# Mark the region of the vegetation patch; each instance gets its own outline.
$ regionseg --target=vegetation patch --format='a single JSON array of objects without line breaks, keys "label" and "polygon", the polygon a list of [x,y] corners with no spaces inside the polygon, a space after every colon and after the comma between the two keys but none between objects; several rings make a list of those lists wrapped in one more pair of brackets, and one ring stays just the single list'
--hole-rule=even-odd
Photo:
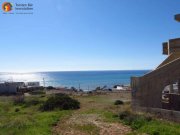
[{"label": "vegetation patch", "polygon": [[74,127],[75,129],[88,134],[93,135],[99,135],[99,132],[100,130],[96,125],[92,124],[86,124],[84,125],[74,125]]},{"label": "vegetation patch", "polygon": [[[14,104],[14,99],[17,97],[7,97],[4,99],[9,99],[5,101],[4,100],[0,101],[0,135],[48,135],[52,134],[52,127],[55,126],[60,119],[66,116],[68,116],[73,112],[71,111],[62,111],[56,110],[48,112],[44,112],[40,111],[39,110],[40,105],[48,98],[44,97],[41,97],[40,95],[38,96],[24,97],[24,100],[22,104]],[[2,100],[4,97],[1,97]]]},{"label": "vegetation patch", "polygon": [[15,108],[15,112],[19,112],[21,110],[19,108]]},{"label": "vegetation patch", "polygon": [[18,95],[14,97],[13,100],[13,104],[16,106],[28,107],[35,106],[42,104],[44,101],[43,99],[42,101],[42,98],[38,96],[27,97],[25,98],[24,96],[20,96]]},{"label": "vegetation patch", "polygon": [[118,116],[112,112],[110,111],[98,109],[90,109],[81,113],[84,114],[96,114],[103,118],[104,121],[107,122],[118,122]]},{"label": "vegetation patch", "polygon": [[124,103],[124,102],[120,100],[116,100],[114,104],[115,105],[123,105]]},{"label": "vegetation patch", "polygon": [[74,99],[73,99],[67,95],[65,94],[56,94],[56,95],[49,97],[47,101],[45,101],[45,103],[39,108],[43,111],[51,111],[55,109],[66,110],[70,110],[79,109],[80,107],[80,102],[78,100]]},{"label": "vegetation patch", "polygon": [[45,93],[45,92],[42,87],[42,90],[33,90],[29,93],[32,95],[44,95]]},{"label": "vegetation patch", "polygon": [[180,126],[179,124],[167,122],[154,119],[152,117],[144,115],[133,114],[133,113],[126,111],[122,112],[119,115],[120,120],[125,124],[130,126],[134,131],[134,132],[130,134],[135,135],[141,133],[146,133],[150,135],[176,135],[180,134]]},{"label": "vegetation patch", "polygon": [[[83,96],[76,97],[81,103],[81,109],[77,111],[63,110],[57,106],[54,107],[53,110],[43,111],[39,110],[42,106],[46,104],[51,98],[56,99],[57,97],[61,97],[60,99],[64,101],[73,101],[75,99],[69,100],[70,97],[66,95],[32,95],[25,97],[17,96],[0,96],[0,135],[49,135],[55,133],[65,133],[70,131],[69,126],[73,129],[78,133],[91,134],[95,135],[100,133],[98,132],[102,130],[97,124],[99,122],[105,123],[104,128],[110,130],[114,128],[108,128],[109,124],[116,123],[112,125],[115,129],[118,122],[124,123],[134,129],[130,135],[148,134],[149,135],[180,135],[180,124],[175,123],[157,119],[144,115],[134,114],[130,108],[130,104],[126,102],[122,105],[118,106],[113,105],[114,103],[114,99],[121,99],[117,94],[114,95],[105,95],[93,96],[81,97]],[[66,116],[69,120],[68,124],[64,124],[63,120]],[[59,103],[55,100],[53,105],[57,105]],[[64,100],[62,97],[68,97],[68,100]],[[74,117],[77,113],[81,117]],[[75,109],[74,107],[70,107],[71,109]],[[78,102],[78,108],[78,109],[80,105]],[[96,124],[92,121],[98,122]],[[112,134],[116,132],[116,131],[110,133]],[[129,111],[123,111],[127,109]],[[127,126],[121,126],[124,128]],[[57,126],[61,125],[60,128]],[[123,102],[125,100],[122,98]],[[122,133],[127,133],[126,131]]]},{"label": "vegetation patch", "polygon": [[15,97],[14,95],[13,101],[14,105],[21,105],[25,103],[25,100],[24,95],[16,95]]},{"label": "vegetation patch", "polygon": [[125,112],[120,113],[119,117],[122,121],[123,119],[123,121],[126,125],[130,125],[132,129],[136,130],[139,129],[144,125],[152,120],[152,118],[150,117],[146,117],[142,115],[132,114],[129,112],[125,111]]}]

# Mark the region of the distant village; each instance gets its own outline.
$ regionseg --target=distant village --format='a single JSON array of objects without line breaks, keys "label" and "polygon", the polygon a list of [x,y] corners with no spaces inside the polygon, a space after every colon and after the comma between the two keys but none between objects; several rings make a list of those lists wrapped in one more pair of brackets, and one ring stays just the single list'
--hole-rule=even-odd
[{"label": "distant village", "polygon": [[130,86],[126,85],[115,85],[112,87],[102,86],[104,87],[97,87],[96,89],[89,91],[78,88],[80,89],[78,89],[74,87],[69,88],[67,87],[57,87],[49,86],[45,87],[40,85],[40,82],[2,82],[4,83],[0,83],[0,94],[2,95],[6,94],[10,95],[15,94],[23,94],[29,92],[41,90],[45,90],[57,93],[64,93],[69,94],[73,92],[78,92],[83,93],[81,92],[93,93],[97,93],[112,92],[127,91],[131,91]]},{"label": "distant village", "polygon": [[0,83],[0,94],[16,94],[21,92],[24,91],[24,92],[30,90],[34,90],[42,88],[41,89],[43,88],[41,87],[39,82],[3,82],[5,83]]}]

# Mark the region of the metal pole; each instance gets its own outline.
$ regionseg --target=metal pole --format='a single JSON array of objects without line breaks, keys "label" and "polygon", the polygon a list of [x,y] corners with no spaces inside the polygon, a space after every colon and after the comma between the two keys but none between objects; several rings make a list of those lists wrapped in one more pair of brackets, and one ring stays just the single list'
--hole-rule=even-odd
[{"label": "metal pole", "polygon": [[43,77],[43,83],[45,89],[45,79]]},{"label": "metal pole", "polygon": [[79,92],[80,90],[80,82],[79,84]]}]

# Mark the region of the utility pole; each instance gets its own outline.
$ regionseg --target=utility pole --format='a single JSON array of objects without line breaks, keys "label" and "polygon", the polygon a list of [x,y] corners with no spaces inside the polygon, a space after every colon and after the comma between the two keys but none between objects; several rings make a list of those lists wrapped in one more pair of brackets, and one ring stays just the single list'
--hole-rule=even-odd
[{"label": "utility pole", "polygon": [[45,89],[45,78],[43,78],[43,85]]},{"label": "utility pole", "polygon": [[80,90],[80,82],[79,84],[79,92]]}]

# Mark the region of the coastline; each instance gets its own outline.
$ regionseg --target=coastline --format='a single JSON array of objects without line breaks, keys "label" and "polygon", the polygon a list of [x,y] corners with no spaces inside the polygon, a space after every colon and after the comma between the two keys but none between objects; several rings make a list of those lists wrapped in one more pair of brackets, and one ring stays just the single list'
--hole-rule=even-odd
[{"label": "coastline", "polygon": [[150,71],[151,70],[116,70],[112,71],[70,71],[50,72],[46,72],[26,73],[0,73],[0,82],[8,81],[11,82],[19,82],[36,81],[40,82],[41,86],[44,86],[44,80],[45,82],[45,86],[62,87],[67,87],[69,88],[74,87],[78,89],[79,89],[79,87],[82,89],[89,90],[87,89],[93,90],[97,87],[102,87],[106,86],[108,87],[112,87],[115,85],[121,85],[121,84],[125,85],[129,85],[130,83],[130,77],[133,76],[141,76]]}]

